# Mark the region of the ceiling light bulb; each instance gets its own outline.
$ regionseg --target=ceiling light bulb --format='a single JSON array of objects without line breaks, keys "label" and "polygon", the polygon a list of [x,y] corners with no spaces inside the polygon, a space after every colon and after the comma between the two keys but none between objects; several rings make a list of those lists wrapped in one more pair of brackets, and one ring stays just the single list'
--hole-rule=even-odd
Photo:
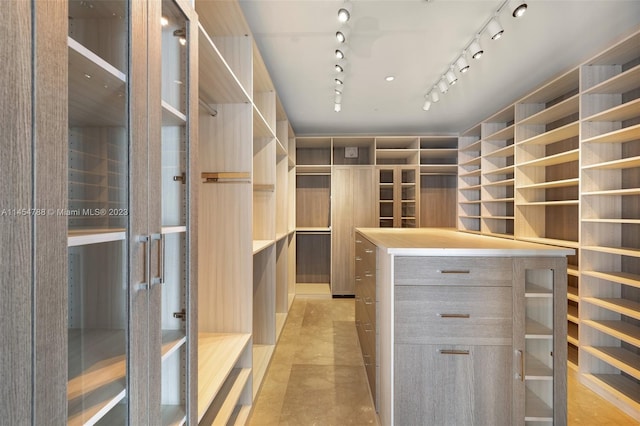
[{"label": "ceiling light bulb", "polygon": [[446,78],[449,85],[454,86],[457,81],[457,77],[453,71],[454,70],[449,70],[445,75]]},{"label": "ceiling light bulb", "polygon": [[497,20],[498,19],[492,18],[489,22],[486,27],[489,35],[492,40],[496,40],[500,38],[504,32],[503,28],[502,27]]},{"label": "ceiling light bulb", "polygon": [[340,73],[344,72],[344,68],[341,65],[337,64],[335,66],[335,71],[339,73]]},{"label": "ceiling light bulb", "polygon": [[437,103],[439,100],[440,99],[438,94],[435,90],[435,86],[434,85],[434,90],[431,91],[431,100],[433,103]]},{"label": "ceiling light bulb", "polygon": [[336,94],[335,99],[335,103],[341,103],[342,98],[342,94],[341,93],[337,93],[339,94]]},{"label": "ceiling light bulb", "polygon": [[348,27],[345,26],[337,31],[335,35],[336,35],[336,40],[340,43],[344,43],[346,42],[349,35],[349,31]]},{"label": "ceiling light bulb", "polygon": [[338,85],[342,85],[344,84],[343,81],[337,78],[335,78],[335,83]]},{"label": "ceiling light bulb", "polygon": [[334,111],[336,112],[340,112],[341,110],[341,104],[339,103],[334,103]]},{"label": "ceiling light bulb", "polygon": [[443,77],[437,84],[438,87],[442,94],[443,94],[447,93],[448,89],[448,86]]},{"label": "ceiling light bulb", "polygon": [[169,21],[167,17],[163,16],[162,15],[160,22],[161,22],[161,26],[163,26],[163,27],[168,25],[169,23]]},{"label": "ceiling light bulb", "polygon": [[386,76],[385,79],[385,81],[390,82],[394,80],[396,78],[393,76]]},{"label": "ceiling light bulb", "polygon": [[528,7],[526,2],[521,0],[510,0],[509,8],[512,12],[512,16],[516,18],[523,16],[526,12]]},{"label": "ceiling light bulb", "polygon": [[426,99],[424,103],[422,109],[425,111],[429,111],[429,108],[430,110],[432,104],[430,100]]},{"label": "ceiling light bulb", "polygon": [[345,55],[343,51],[339,49],[336,49],[335,51],[335,55],[337,59],[344,59]]},{"label": "ceiling light bulb", "polygon": [[471,54],[473,59],[480,59],[483,53],[483,49],[482,48],[477,40],[476,40],[471,43],[469,47],[469,51]]},{"label": "ceiling light bulb", "polygon": [[347,1],[345,1],[345,2],[342,6],[338,11],[338,20],[343,23],[344,23],[350,20],[352,7],[351,2]]},{"label": "ceiling light bulb", "polygon": [[466,73],[469,69],[469,65],[465,58],[463,53],[463,56],[460,56],[456,62],[456,65],[460,73]]}]

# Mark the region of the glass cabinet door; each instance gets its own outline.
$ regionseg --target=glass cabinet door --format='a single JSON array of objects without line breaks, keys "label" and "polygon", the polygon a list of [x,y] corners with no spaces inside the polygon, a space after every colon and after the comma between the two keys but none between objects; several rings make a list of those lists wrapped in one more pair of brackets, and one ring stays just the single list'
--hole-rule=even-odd
[{"label": "glass cabinet door", "polygon": [[129,7],[126,1],[87,1],[69,0],[68,52],[69,68],[69,96],[68,209],[56,213],[68,217],[68,424],[92,424],[126,418],[128,403],[127,387],[128,261],[129,207],[129,146],[130,134],[128,123],[129,63]]},{"label": "glass cabinet door", "polygon": [[162,425],[182,424],[186,421],[188,385],[187,365],[189,357],[188,332],[188,304],[190,256],[188,231],[190,227],[189,213],[189,178],[191,171],[189,167],[189,95],[190,91],[189,70],[189,55],[191,39],[189,19],[180,7],[173,0],[162,1],[161,32],[161,96],[162,118],[161,141],[161,246],[163,262],[160,266],[162,279],[161,311],[162,347],[161,390]]}]

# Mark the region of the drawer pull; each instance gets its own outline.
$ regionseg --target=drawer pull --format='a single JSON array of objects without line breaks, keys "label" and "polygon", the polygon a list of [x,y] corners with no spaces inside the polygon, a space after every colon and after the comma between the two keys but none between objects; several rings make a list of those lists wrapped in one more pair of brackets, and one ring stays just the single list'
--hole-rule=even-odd
[{"label": "drawer pull", "polygon": [[374,331],[372,325],[369,323],[365,323],[363,326],[365,332],[372,332]]},{"label": "drawer pull", "polygon": [[365,274],[365,277],[372,277],[375,275],[367,271]]},{"label": "drawer pull", "polygon": [[373,299],[371,297],[367,296],[364,298],[364,302],[366,305],[370,305],[374,303]]},{"label": "drawer pull", "polygon": [[373,249],[365,249],[365,252],[369,254],[373,253]]},{"label": "drawer pull", "polygon": [[357,239],[354,241],[358,244],[362,243],[362,240]]},{"label": "drawer pull", "polygon": [[355,281],[362,281],[362,278],[360,276],[356,276]]},{"label": "drawer pull", "polygon": [[442,274],[469,274],[470,272],[470,270],[439,270],[436,272],[438,272]]},{"label": "drawer pull", "polygon": [[447,349],[442,349],[438,351],[440,352],[439,353],[443,355],[469,355],[471,351],[467,350],[463,350]]},{"label": "drawer pull", "polygon": [[470,318],[470,314],[464,314],[446,313],[438,313],[437,316],[443,318]]},{"label": "drawer pull", "polygon": [[356,256],[355,259],[357,261],[362,261],[362,258],[360,256]]},{"label": "drawer pull", "polygon": [[525,380],[525,366],[524,355],[522,350],[515,350],[515,354],[519,357],[520,363],[520,370],[516,375],[516,379],[520,379],[523,383]]}]

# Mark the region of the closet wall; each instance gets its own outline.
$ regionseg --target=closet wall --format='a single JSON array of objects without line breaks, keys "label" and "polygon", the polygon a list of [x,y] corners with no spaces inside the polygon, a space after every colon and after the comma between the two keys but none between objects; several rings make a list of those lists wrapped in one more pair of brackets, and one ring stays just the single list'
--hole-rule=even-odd
[{"label": "closet wall", "polygon": [[200,19],[198,31],[200,64],[199,71],[200,204],[199,245],[200,249],[198,311],[198,421],[207,424],[244,424],[250,413],[253,400],[259,390],[294,296],[293,274],[295,265],[295,182],[292,178],[295,164],[295,136],[238,3],[226,2],[196,1],[195,6]]},{"label": "closet wall", "polygon": [[355,290],[353,282],[354,266],[350,260],[354,253],[354,228],[359,227],[455,227],[457,155],[457,136],[347,136],[296,137],[297,164],[296,168],[297,264],[296,283],[329,285],[334,296],[353,295]]},{"label": "closet wall", "polygon": [[634,417],[640,419],[640,285],[638,221],[640,118],[640,33],[636,33],[574,69],[562,75],[460,135],[459,144],[458,203],[458,227],[460,231],[548,244],[575,249],[577,254],[569,256],[567,306],[569,366],[579,371],[581,381]]}]

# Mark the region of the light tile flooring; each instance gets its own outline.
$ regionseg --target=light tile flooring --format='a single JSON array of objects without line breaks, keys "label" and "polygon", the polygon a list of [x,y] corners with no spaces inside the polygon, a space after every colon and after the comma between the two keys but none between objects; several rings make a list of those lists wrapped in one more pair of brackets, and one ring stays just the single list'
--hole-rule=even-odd
[{"label": "light tile flooring", "polygon": [[[328,297],[298,296],[293,304],[266,377],[256,401],[249,425],[254,426],[310,426],[377,425],[377,420],[370,395],[354,324],[354,299],[332,299]],[[574,372],[570,370],[568,384],[568,426],[623,426],[639,424],[577,382]]]}]

